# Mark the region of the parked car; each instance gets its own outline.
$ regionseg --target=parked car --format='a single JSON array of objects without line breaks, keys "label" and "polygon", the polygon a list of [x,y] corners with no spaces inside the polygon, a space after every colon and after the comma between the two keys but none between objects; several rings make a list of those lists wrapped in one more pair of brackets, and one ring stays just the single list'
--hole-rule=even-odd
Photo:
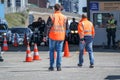
[{"label": "parked car", "polygon": [[14,41],[15,34],[17,34],[17,40],[19,44],[19,45],[23,44],[24,38],[26,33],[26,37],[29,42],[31,42],[31,38],[33,34],[32,30],[29,28],[25,27],[21,27],[17,26],[18,27],[11,28],[12,38],[12,44]]},{"label": "parked car", "polygon": [[5,19],[1,19],[0,17],[0,43],[3,43],[4,39],[4,37],[5,35],[8,43],[11,42],[11,32],[8,28],[8,27],[7,23]]}]

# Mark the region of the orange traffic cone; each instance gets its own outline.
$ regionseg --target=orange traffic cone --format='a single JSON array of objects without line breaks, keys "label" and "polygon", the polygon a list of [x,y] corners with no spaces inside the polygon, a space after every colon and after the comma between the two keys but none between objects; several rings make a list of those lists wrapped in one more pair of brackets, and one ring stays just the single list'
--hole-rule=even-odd
[{"label": "orange traffic cone", "polygon": [[8,46],[6,38],[6,36],[4,36],[4,40],[2,49],[3,51],[7,51],[8,50]]},{"label": "orange traffic cone", "polygon": [[17,34],[15,34],[13,46],[17,47],[18,45],[17,38]]},{"label": "orange traffic cone", "polygon": [[[57,57],[57,54],[55,50],[54,52],[54,59],[58,58]],[[48,59],[49,59],[49,58],[48,57]]]},{"label": "orange traffic cone", "polygon": [[54,59],[58,58],[57,57],[56,51],[54,51]]},{"label": "orange traffic cone", "polygon": [[32,62],[33,61],[30,49],[29,43],[28,42],[26,53],[26,62]]},{"label": "orange traffic cone", "polygon": [[86,49],[84,49],[83,53],[85,56],[87,52]]},{"label": "orange traffic cone", "polygon": [[68,41],[65,41],[64,52],[64,56],[62,57],[69,57],[70,55],[69,50]]},{"label": "orange traffic cone", "polygon": [[35,42],[34,47],[34,53],[33,60],[41,60],[38,52],[37,44]]},{"label": "orange traffic cone", "polygon": [[24,45],[29,45],[27,44],[28,40],[27,42],[27,36],[25,32],[24,37],[24,42],[23,40]]}]

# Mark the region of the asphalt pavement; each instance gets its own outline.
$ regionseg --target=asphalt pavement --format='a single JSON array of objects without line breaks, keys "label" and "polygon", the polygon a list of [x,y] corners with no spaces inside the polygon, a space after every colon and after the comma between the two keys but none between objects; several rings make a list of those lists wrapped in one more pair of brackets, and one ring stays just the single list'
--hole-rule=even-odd
[{"label": "asphalt pavement", "polygon": [[[2,51],[2,58],[5,60],[2,62],[0,62],[0,80],[120,80],[120,49],[112,50],[114,49],[104,49],[100,47],[94,48],[95,63],[95,67],[93,68],[89,68],[89,58],[88,54],[85,54],[84,57],[84,63],[82,68],[81,66],[81,68],[77,66],[79,53],[79,47],[76,45],[70,45],[69,48],[70,52],[69,50],[70,57],[63,57],[62,60],[62,71],[58,71],[57,72],[56,67],[54,71],[48,71],[49,63],[49,54],[48,47],[42,46],[38,46],[39,54],[41,60],[35,60],[31,62],[25,62],[26,56],[26,48],[25,46],[21,46],[17,47],[9,46],[9,50],[7,51]],[[31,53],[33,56],[33,46],[31,46]]]}]

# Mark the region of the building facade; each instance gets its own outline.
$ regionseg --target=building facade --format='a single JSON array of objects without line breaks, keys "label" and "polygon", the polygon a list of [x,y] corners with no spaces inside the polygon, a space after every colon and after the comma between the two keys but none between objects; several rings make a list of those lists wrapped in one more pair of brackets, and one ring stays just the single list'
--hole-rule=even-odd
[{"label": "building facade", "polygon": [[106,30],[107,24],[106,26],[107,22],[108,18],[109,18],[109,14],[113,14],[114,17],[117,22],[117,26],[115,27],[117,27],[116,34],[116,41],[120,40],[120,34],[119,36],[120,30],[120,0],[105,0],[107,1],[103,0],[87,0],[88,4],[87,2],[88,6],[88,14],[89,18],[94,24],[96,32],[96,35],[94,41],[94,45],[104,45],[102,44],[106,45],[107,43],[107,37]]},{"label": "building facade", "polygon": [[82,8],[87,6],[86,0],[28,0],[28,3],[33,4],[39,7],[44,8],[53,8],[53,6],[57,3],[61,4],[64,8],[64,11],[69,12],[81,14],[84,13],[82,9]]},{"label": "building facade", "polygon": [[59,1],[64,8],[64,11],[69,12],[78,13],[79,11],[79,1],[77,0],[61,0]]},{"label": "building facade", "polygon": [[49,0],[28,0],[29,5],[30,4],[33,4],[37,6],[42,8],[46,8],[47,2]]},{"label": "building facade", "polygon": [[[86,13],[86,10],[82,10],[86,8],[87,8],[87,0],[79,0],[78,3],[79,5],[78,6],[79,10],[78,8],[79,12],[77,13],[81,14]],[[84,11],[85,11],[85,12],[84,13]]]},{"label": "building facade", "polygon": [[5,13],[18,12],[26,10],[28,4],[28,0],[0,0],[3,1],[4,6],[5,10]]},{"label": "building facade", "polygon": [[85,13],[87,12],[83,12],[83,7],[87,7],[87,0],[59,0],[59,1],[62,5],[63,6],[65,11],[74,13],[83,14],[81,13]]}]

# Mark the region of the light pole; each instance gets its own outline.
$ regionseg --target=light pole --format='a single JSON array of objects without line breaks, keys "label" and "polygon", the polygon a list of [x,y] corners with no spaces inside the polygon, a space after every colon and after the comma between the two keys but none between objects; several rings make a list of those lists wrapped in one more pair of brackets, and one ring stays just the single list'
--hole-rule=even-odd
[{"label": "light pole", "polygon": [[89,21],[90,19],[90,0],[87,0],[87,14]]}]

